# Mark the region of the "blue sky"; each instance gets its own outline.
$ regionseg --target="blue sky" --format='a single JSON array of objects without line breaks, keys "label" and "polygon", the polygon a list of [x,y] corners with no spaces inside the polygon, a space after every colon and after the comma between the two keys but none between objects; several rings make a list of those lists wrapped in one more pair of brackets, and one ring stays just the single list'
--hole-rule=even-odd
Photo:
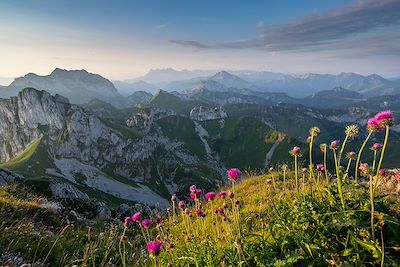
[{"label": "blue sky", "polygon": [[0,77],[15,77],[30,72],[46,74],[56,67],[71,69],[84,69],[102,74],[111,79],[127,79],[145,73],[151,68],[202,69],[223,69],[234,70],[243,69],[266,70],[291,73],[337,73],[343,71],[359,72],[363,74],[376,73],[389,77],[400,75],[397,62],[400,62],[400,0],[362,1],[297,1],[181,0],[94,1],[40,0],[1,0],[0,5],[0,70]]}]

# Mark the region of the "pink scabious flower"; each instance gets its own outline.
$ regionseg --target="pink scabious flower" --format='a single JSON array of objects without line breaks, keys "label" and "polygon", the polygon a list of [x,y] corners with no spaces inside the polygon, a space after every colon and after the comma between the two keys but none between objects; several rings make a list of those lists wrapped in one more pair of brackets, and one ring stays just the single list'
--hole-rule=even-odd
[{"label": "pink scabious flower", "polygon": [[317,164],[316,168],[318,172],[323,172],[325,169],[323,164]]},{"label": "pink scabious flower", "polygon": [[393,123],[393,115],[391,111],[387,110],[388,111],[383,111],[376,114],[375,117],[374,117],[378,124],[381,128],[385,128],[387,126],[391,126]]},{"label": "pink scabious flower", "polygon": [[360,163],[359,170],[364,173],[367,173],[368,171],[368,164],[366,163]]},{"label": "pink scabious flower", "polygon": [[197,187],[195,185],[191,185],[189,188],[190,192],[195,193],[196,193]]},{"label": "pink scabious flower", "polygon": [[137,212],[131,217],[133,222],[139,222],[141,219],[141,212]]},{"label": "pink scabious flower", "polygon": [[386,172],[386,170],[384,169],[380,169],[379,172],[380,177],[381,176],[385,176]]},{"label": "pink scabious flower", "polygon": [[291,150],[291,154],[295,156],[298,156],[299,155],[301,151],[300,147],[296,146],[292,148],[294,149]]},{"label": "pink scabious flower", "polygon": [[381,143],[376,143],[374,144],[373,145],[371,149],[374,151],[377,151],[381,149],[383,146]]},{"label": "pink scabious flower", "polygon": [[197,199],[197,194],[192,192],[189,194],[189,197],[193,200]]},{"label": "pink scabious flower", "polygon": [[207,201],[211,201],[215,199],[216,195],[216,193],[214,192],[209,192],[205,194],[205,197]]},{"label": "pink scabious flower", "polygon": [[371,119],[368,119],[367,123],[367,127],[368,131],[373,132],[377,132],[382,128],[379,125],[378,121],[374,118],[369,118]]},{"label": "pink scabious flower", "polygon": [[230,168],[232,169],[227,170],[227,175],[229,179],[235,181],[240,178],[241,174],[241,171],[239,169],[235,168]]},{"label": "pink scabious flower", "polygon": [[183,201],[179,201],[178,206],[181,210],[182,209],[185,207],[185,202]]},{"label": "pink scabious flower", "polygon": [[331,142],[330,147],[332,150],[335,150],[339,148],[340,146],[340,140],[335,140]]},{"label": "pink scabious flower", "polygon": [[144,220],[143,220],[141,224],[142,224],[143,228],[147,229],[148,228],[150,227],[151,223],[151,221],[146,219]]},{"label": "pink scabious flower", "polygon": [[162,243],[157,241],[153,241],[153,242],[148,243],[146,247],[147,250],[149,254],[153,255],[154,256],[158,256],[161,250],[162,244]]},{"label": "pink scabious flower", "polygon": [[226,197],[227,193],[226,191],[220,191],[222,192],[218,193],[217,197],[221,199],[224,199]]},{"label": "pink scabious flower", "polygon": [[131,217],[126,217],[124,221],[124,225],[127,226],[133,222]]}]

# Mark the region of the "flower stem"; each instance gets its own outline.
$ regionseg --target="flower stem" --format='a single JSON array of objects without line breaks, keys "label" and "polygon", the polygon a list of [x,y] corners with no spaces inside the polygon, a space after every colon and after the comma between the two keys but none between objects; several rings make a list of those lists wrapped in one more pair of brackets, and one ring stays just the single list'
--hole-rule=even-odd
[{"label": "flower stem", "polygon": [[324,168],[325,178],[327,182],[328,180],[327,165],[327,155],[326,148],[325,148],[323,153],[324,155]]},{"label": "flower stem", "polygon": [[[121,259],[122,263],[122,267],[123,266],[125,267],[126,265],[125,249],[125,245],[123,245],[123,241],[126,231],[127,227],[124,227],[124,230],[122,236],[120,237],[119,248],[119,252]],[[124,247],[124,249],[121,248]]]},{"label": "flower stem", "polygon": [[314,175],[313,171],[314,169],[312,153],[312,149],[313,145],[314,137],[315,136],[311,135],[311,138],[309,146],[309,168],[311,181],[312,179],[314,182]]},{"label": "flower stem", "polygon": [[379,172],[382,166],[383,161],[388,141],[389,133],[389,126],[386,126],[386,130],[384,142],[380,156],[380,157],[376,172],[376,179],[374,189],[374,194],[376,190],[378,185],[379,179]]},{"label": "flower stem", "polygon": [[338,164],[340,168],[341,162],[341,161],[344,149],[348,139],[348,135],[346,135],[346,136],[341,147],[341,148],[338,159]]},{"label": "flower stem", "polygon": [[295,179],[296,187],[296,191],[299,192],[298,181],[298,173],[297,162],[298,158],[297,160],[297,155],[295,155],[294,157],[295,159],[295,163],[294,161],[295,167]]},{"label": "flower stem", "polygon": [[339,175],[339,168],[337,158],[336,152],[337,151],[333,150],[335,163],[336,169],[336,174],[338,190],[339,195],[341,203],[343,210],[345,209],[345,205],[344,202],[342,189],[341,182],[341,177]]},{"label": "flower stem", "polygon": [[372,134],[374,132],[370,131],[363,143],[359,151],[356,162],[355,169],[355,181],[357,184],[358,180],[358,176],[359,164],[361,157],[361,155]]},{"label": "flower stem", "polygon": [[378,151],[374,150],[373,163],[372,167],[372,171],[375,171],[376,162],[377,152]]},{"label": "flower stem", "polygon": [[375,237],[374,220],[374,198],[373,181],[373,177],[374,176],[370,175],[370,197],[371,215],[370,221],[371,227],[371,233],[372,241],[375,241]]}]

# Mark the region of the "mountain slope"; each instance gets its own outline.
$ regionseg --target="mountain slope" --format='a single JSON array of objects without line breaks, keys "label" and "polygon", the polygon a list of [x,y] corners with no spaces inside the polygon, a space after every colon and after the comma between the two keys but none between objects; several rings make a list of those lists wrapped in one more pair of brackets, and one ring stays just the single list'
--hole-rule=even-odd
[{"label": "mountain slope", "polygon": [[108,80],[99,75],[90,73],[84,70],[73,70],[69,71],[56,68],[50,75],[41,76],[31,73],[19,78],[16,78],[7,88],[0,91],[0,97],[4,98],[17,95],[19,91],[27,87],[39,88],[39,89],[48,91],[52,94],[59,94],[68,98],[73,103],[80,104],[85,103],[94,98],[97,98],[111,103],[118,104],[121,102],[122,98],[112,83]]}]

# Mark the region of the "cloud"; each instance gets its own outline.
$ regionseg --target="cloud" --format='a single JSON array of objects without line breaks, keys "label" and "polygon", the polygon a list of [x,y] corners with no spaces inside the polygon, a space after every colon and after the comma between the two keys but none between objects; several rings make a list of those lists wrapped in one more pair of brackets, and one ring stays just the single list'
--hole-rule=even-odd
[{"label": "cloud", "polygon": [[[351,39],[356,39],[363,35],[368,34],[372,31],[400,24],[400,0],[369,0],[367,1],[359,1],[354,4],[324,13],[310,16],[283,25],[271,26],[263,26],[259,28],[259,36],[253,39],[215,44],[206,44],[200,41],[188,40],[171,40],[171,42],[186,47],[191,47],[199,49],[217,49],[230,48],[234,49],[247,48],[260,48],[273,51],[323,50],[333,48],[332,45],[336,45],[342,42],[347,42]],[[399,48],[395,46],[395,51]]]}]

